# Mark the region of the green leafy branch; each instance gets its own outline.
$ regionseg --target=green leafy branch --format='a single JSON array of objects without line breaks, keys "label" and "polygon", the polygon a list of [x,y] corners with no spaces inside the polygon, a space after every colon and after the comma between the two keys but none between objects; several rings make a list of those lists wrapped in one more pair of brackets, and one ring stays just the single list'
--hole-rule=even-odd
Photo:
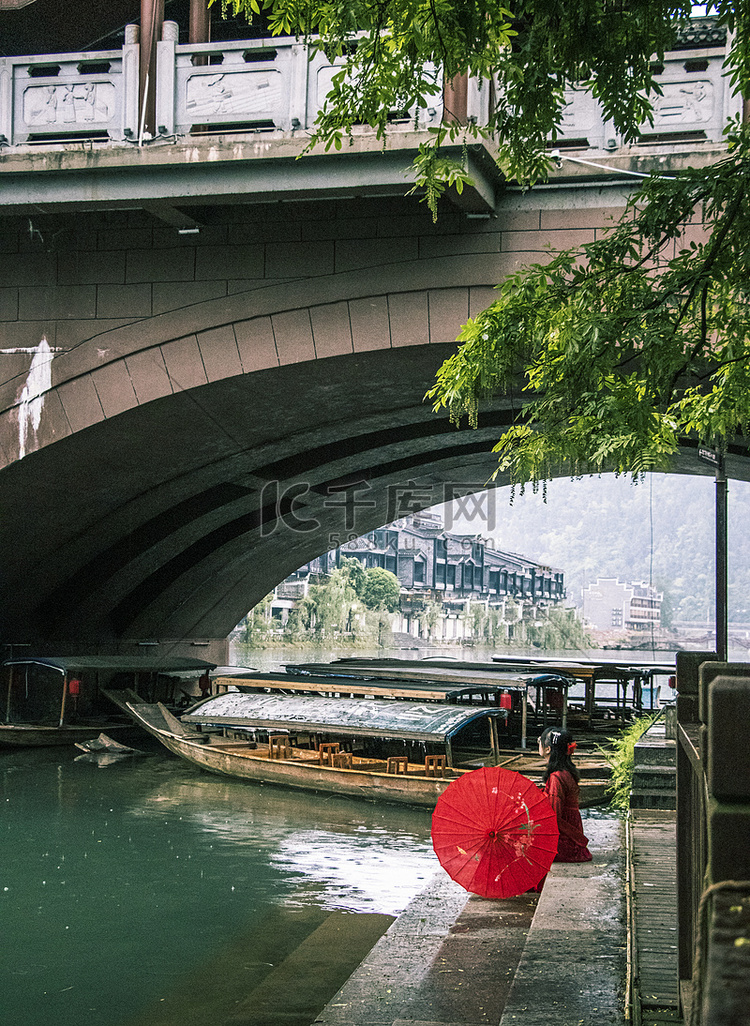
[{"label": "green leafy branch", "polygon": [[543,480],[565,468],[576,474],[611,470],[636,474],[667,464],[684,438],[723,446],[750,421],[750,316],[748,302],[750,259],[746,242],[750,228],[750,148],[747,128],[734,123],[729,133],[730,155],[707,171],[690,170],[673,179],[653,178],[638,192],[622,221],[601,239],[516,273],[499,286],[496,302],[462,329],[459,351],[443,364],[428,397],[458,424],[465,416],[474,427],[483,398],[513,392],[521,384],[523,403],[516,423],[497,441],[498,467],[518,482]]}]

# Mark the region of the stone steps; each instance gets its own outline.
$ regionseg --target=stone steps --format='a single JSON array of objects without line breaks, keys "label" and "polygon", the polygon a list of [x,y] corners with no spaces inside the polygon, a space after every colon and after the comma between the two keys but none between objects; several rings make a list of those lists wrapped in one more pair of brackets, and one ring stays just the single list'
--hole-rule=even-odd
[{"label": "stone steps", "polygon": [[666,738],[663,722],[657,721],[635,745],[633,774],[630,797],[630,808],[638,809],[674,810],[676,806],[676,741]]}]

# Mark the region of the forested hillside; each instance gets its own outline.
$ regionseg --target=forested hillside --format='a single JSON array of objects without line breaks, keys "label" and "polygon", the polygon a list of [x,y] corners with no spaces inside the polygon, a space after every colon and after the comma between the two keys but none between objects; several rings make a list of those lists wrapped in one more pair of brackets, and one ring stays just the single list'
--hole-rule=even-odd
[{"label": "forested hillside", "polygon": [[[481,533],[495,538],[498,547],[563,569],[569,600],[580,607],[582,587],[600,576],[617,577],[624,582],[652,582],[665,593],[665,620],[713,621],[714,595],[714,507],[715,485],[713,478],[653,474],[640,483],[610,475],[573,481],[562,479],[549,482],[546,499],[528,489],[522,497],[517,491],[511,506],[509,488],[498,489],[488,515],[481,519],[455,513],[451,529],[460,533]],[[750,621],[750,498],[750,483],[729,481],[729,620]],[[451,514],[445,511],[447,526],[451,525]]]}]

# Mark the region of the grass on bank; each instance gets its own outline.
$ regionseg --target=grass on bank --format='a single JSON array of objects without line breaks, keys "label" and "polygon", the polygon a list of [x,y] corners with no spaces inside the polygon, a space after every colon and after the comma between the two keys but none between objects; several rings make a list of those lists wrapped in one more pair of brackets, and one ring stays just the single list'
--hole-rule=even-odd
[{"label": "grass on bank", "polygon": [[639,718],[620,732],[619,736],[612,738],[607,749],[600,748],[601,753],[607,761],[612,771],[611,782],[607,791],[611,796],[611,805],[615,808],[626,810],[629,806],[634,764],[634,755],[635,745],[642,736],[663,713],[657,712],[650,715]]}]

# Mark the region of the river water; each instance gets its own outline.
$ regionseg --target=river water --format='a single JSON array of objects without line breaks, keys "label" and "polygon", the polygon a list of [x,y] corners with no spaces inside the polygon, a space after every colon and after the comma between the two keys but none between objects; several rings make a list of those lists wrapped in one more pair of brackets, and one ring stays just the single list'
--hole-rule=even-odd
[{"label": "river water", "polygon": [[[75,748],[0,750],[0,1023],[5,1026],[153,1026],[182,1023],[161,1013],[196,979],[207,980],[224,999],[249,993],[253,970],[283,958],[285,937],[292,949],[300,921],[332,911],[398,914],[440,868],[430,843],[430,812],[292,792],[210,776],[176,758],[143,734],[144,756],[104,764],[83,760]],[[285,662],[324,661],[342,653],[296,648],[248,652],[236,647],[232,661],[264,670],[279,669]],[[489,659],[491,652],[455,650],[458,658]],[[355,653],[423,657],[428,650]]]},{"label": "river water", "polygon": [[[503,649],[475,646],[463,648],[451,645],[430,647],[421,642],[410,645],[407,640],[403,647],[363,649],[351,647],[334,649],[315,646],[294,646],[274,645],[261,649],[250,649],[246,646],[233,643],[231,647],[231,663],[265,672],[282,671],[286,665],[308,662],[323,663],[345,657],[390,658],[421,660],[432,657],[473,662],[492,662],[492,657],[497,654],[510,657],[575,661],[579,660],[644,664],[674,664],[676,652],[672,651],[591,649],[550,652],[537,649]],[[745,658],[736,653],[730,651],[731,658]]]},{"label": "river water", "polygon": [[[0,834],[0,1022],[5,1026],[114,1026],[158,1022],[158,1008],[208,965],[214,978],[226,968],[224,986],[249,988],[246,961],[274,961],[280,934],[293,934],[300,909],[399,913],[439,867],[429,842],[430,813],[292,792],[210,776],[163,752],[102,766],[76,759],[76,749],[8,750],[0,751],[2,826]],[[275,946],[273,956],[264,951],[263,937]],[[237,979],[238,957],[247,980]]]}]

